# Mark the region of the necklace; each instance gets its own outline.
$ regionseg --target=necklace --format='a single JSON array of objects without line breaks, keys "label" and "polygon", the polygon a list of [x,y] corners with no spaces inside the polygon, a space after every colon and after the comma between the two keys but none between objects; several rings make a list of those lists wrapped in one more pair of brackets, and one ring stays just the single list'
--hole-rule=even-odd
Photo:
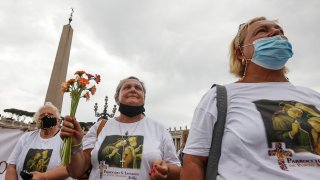
[{"label": "necklace", "polygon": [[[142,118],[135,126],[131,127],[125,131],[124,136],[122,130],[120,123],[121,125],[121,122],[118,122],[120,132],[122,141],[123,141],[122,151],[120,163],[121,163],[121,168],[125,167],[124,166],[125,160],[125,150],[127,142],[127,141],[130,137],[129,135],[128,137],[129,131],[130,130],[133,128],[134,128],[132,132],[131,131],[131,135],[133,135],[139,125],[142,120]],[[126,139],[124,137],[125,135]]]},{"label": "necklace", "polygon": [[[142,120],[143,119],[139,120],[139,122],[134,126],[129,128],[125,131],[124,136],[128,136],[129,132],[129,129],[130,131],[133,127],[134,128],[132,132],[130,134],[132,135],[136,130]],[[119,120],[119,125],[118,123],[119,127],[120,133],[123,138],[123,134],[121,126],[121,122]]]}]

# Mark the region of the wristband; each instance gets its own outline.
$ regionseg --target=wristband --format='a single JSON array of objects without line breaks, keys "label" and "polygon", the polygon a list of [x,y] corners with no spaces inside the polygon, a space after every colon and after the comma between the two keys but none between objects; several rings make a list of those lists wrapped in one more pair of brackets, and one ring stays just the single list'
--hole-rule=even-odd
[{"label": "wristband", "polygon": [[82,146],[82,142],[80,142],[80,143],[76,145],[72,145],[72,148],[76,147],[75,148]]},{"label": "wristband", "polygon": [[71,150],[71,154],[74,155],[79,152],[82,151],[83,147],[82,142],[80,144],[74,145],[72,146]]}]

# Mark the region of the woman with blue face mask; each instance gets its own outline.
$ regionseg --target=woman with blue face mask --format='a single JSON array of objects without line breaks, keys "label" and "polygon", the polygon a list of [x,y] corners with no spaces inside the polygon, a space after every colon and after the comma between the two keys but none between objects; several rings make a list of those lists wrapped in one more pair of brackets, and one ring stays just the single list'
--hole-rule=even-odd
[{"label": "woman with blue face mask", "polygon": [[[318,180],[320,176],[320,154],[318,150],[320,146],[320,134],[313,125],[320,117],[320,93],[308,88],[293,85],[286,76],[287,70],[285,66],[293,55],[292,45],[285,35],[283,30],[276,21],[268,20],[264,17],[257,17],[240,26],[237,34],[232,41],[230,48],[230,72],[239,78],[235,83],[226,84],[227,96],[227,113],[221,148],[221,152],[216,179],[236,180],[277,179],[301,179]],[[204,179],[211,145],[213,127],[216,126],[218,110],[217,111],[216,88],[214,87],[203,96],[195,111],[184,153],[184,165],[181,172],[181,179],[187,180]]]}]

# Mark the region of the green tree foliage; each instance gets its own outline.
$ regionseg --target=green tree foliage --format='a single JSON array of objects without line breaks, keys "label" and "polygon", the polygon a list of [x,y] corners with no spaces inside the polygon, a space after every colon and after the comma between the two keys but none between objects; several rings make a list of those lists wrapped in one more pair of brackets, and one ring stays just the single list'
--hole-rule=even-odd
[{"label": "green tree foliage", "polygon": [[90,128],[94,123],[95,122],[79,122],[81,127],[85,130],[83,131],[88,131]]},{"label": "green tree foliage", "polygon": [[32,116],[36,113],[35,112],[31,112],[18,109],[12,108],[8,109],[4,109],[4,112],[7,113],[11,113],[13,117],[14,114],[17,118],[18,121],[20,119],[18,118],[22,116],[29,117],[34,117]]}]

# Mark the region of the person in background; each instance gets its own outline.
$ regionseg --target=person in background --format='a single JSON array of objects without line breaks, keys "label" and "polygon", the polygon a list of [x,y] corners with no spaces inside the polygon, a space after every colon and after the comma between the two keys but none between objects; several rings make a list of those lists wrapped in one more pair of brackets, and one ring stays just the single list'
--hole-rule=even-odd
[{"label": "person in background", "polygon": [[[221,149],[221,155],[218,167],[217,179],[234,180],[279,179],[301,179],[316,180],[320,179],[320,156],[316,148],[301,148],[303,144],[309,144],[315,147],[319,147],[318,134],[315,130],[315,122],[318,122],[320,106],[320,93],[305,87],[297,86],[291,83],[287,77],[288,70],[285,66],[287,62],[293,55],[292,45],[277,21],[269,20],[264,17],[257,17],[239,26],[238,33],[231,42],[230,55],[230,72],[240,78],[237,82],[226,85],[228,106],[225,126]],[[195,110],[188,139],[184,151],[184,165],[181,171],[181,179],[188,180],[204,179],[211,143],[213,128],[217,120],[216,93],[216,88],[211,88],[203,97]],[[294,116],[294,121],[299,123],[283,123],[291,118],[283,119],[282,126],[273,126],[273,116],[283,109],[283,104],[294,106],[299,114]],[[284,133],[278,131],[288,132],[284,138]],[[303,139],[299,133],[304,133]]]},{"label": "person in background", "polygon": [[181,165],[183,165],[183,157],[184,155],[183,150],[185,146],[188,136],[189,130],[184,130],[182,134],[182,142],[180,146],[180,149],[177,151],[177,155],[180,161]]},{"label": "person in background", "polygon": [[59,135],[60,129],[60,122],[61,124],[60,115],[58,110],[52,103],[48,102],[41,106],[34,116],[33,119],[36,123],[38,129],[30,132],[26,132],[19,140],[8,159],[8,165],[5,178],[6,180],[25,179],[65,179],[69,177],[68,173],[65,167],[61,166],[60,149],[62,141]]},{"label": "person in background", "polygon": [[125,179],[139,179],[143,180],[154,179],[179,179],[180,171],[180,162],[176,155],[172,138],[166,128],[145,115],[145,110],[144,106],[145,102],[146,89],[143,82],[135,77],[131,76],[120,81],[115,94],[115,100],[119,106],[119,116],[108,120],[97,137],[97,133],[101,120],[92,126],[86,135],[84,136],[78,122],[73,118],[66,116],[63,125],[61,134],[61,138],[72,137],[72,147],[71,163],[66,167],[72,177],[76,178],[82,176],[92,165],[92,168],[89,179]]}]

